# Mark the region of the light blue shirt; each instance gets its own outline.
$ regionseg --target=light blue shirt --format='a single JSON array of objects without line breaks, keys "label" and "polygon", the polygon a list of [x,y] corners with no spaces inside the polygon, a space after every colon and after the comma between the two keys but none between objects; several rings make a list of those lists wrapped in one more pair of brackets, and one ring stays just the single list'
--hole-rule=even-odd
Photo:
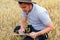
[{"label": "light blue shirt", "polygon": [[[33,4],[33,8],[32,11],[28,13],[28,20],[29,24],[33,26],[33,28],[37,30],[41,30],[45,28],[46,26],[51,20],[50,18],[47,10],[43,8],[36,4]],[[22,14],[22,17],[26,18],[26,13],[24,11]]]}]

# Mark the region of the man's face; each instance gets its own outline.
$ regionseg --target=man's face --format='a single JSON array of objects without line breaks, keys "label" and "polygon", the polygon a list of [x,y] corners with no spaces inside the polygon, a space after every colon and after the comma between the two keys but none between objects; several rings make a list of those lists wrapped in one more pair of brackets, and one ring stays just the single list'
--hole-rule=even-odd
[{"label": "man's face", "polygon": [[30,6],[27,4],[21,3],[23,4],[20,4],[21,9],[25,12],[28,13],[30,9]]}]

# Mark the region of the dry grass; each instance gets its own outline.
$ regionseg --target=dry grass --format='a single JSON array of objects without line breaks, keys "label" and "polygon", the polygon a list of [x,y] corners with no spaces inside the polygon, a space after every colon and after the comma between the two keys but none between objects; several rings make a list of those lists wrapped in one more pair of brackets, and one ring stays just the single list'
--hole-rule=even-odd
[{"label": "dry grass", "polygon": [[[17,0],[0,0],[0,40],[21,40],[21,38],[19,36],[15,37],[17,36],[13,36],[13,29],[14,29],[16,25],[20,25],[20,21],[21,11],[19,7],[17,2],[15,1]],[[38,3],[36,4],[40,4],[39,5],[46,8],[49,12],[51,18],[54,24],[55,29],[51,32],[49,34],[49,40],[60,40],[60,32],[59,34],[60,30],[60,26],[59,28],[60,24],[60,15],[59,17],[60,13],[60,0],[32,0]]]}]

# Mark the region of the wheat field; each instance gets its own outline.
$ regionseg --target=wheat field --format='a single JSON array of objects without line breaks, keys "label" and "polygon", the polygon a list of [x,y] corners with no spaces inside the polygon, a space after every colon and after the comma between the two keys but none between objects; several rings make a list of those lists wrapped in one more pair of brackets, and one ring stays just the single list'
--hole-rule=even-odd
[{"label": "wheat field", "polygon": [[[21,9],[20,10],[19,6],[16,0],[0,0],[0,40],[21,40],[21,37],[19,36],[15,36],[13,35],[13,31],[15,27],[15,26],[20,25],[20,21],[21,17],[20,19],[21,13],[22,12]],[[60,32],[59,34],[60,30],[60,0],[31,0],[37,3],[39,5],[47,9],[51,18],[52,22],[53,20],[54,26],[54,30],[49,33],[49,38],[47,39],[52,40],[60,40]]]}]

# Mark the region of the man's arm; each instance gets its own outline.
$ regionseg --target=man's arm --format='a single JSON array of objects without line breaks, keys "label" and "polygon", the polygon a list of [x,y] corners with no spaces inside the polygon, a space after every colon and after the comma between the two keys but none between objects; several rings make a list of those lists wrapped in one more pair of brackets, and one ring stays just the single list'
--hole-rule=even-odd
[{"label": "man's arm", "polygon": [[44,29],[41,31],[37,32],[38,35],[41,35],[49,32],[53,30],[54,26],[52,20],[51,22],[51,18],[50,18],[47,10],[43,10],[39,15],[39,18],[44,25],[45,25],[45,29]]},{"label": "man's arm", "polygon": [[38,35],[36,36],[42,35],[49,32],[53,30],[54,26],[52,22],[50,22],[50,23],[46,25],[46,28],[36,33]]},{"label": "man's arm", "polygon": [[21,29],[25,29],[26,25],[26,18],[22,17],[21,18],[21,22],[20,20],[21,28]]},{"label": "man's arm", "polygon": [[24,32],[26,27],[26,18],[22,17],[21,16],[20,26],[21,24],[21,29],[19,30],[19,34]]}]

